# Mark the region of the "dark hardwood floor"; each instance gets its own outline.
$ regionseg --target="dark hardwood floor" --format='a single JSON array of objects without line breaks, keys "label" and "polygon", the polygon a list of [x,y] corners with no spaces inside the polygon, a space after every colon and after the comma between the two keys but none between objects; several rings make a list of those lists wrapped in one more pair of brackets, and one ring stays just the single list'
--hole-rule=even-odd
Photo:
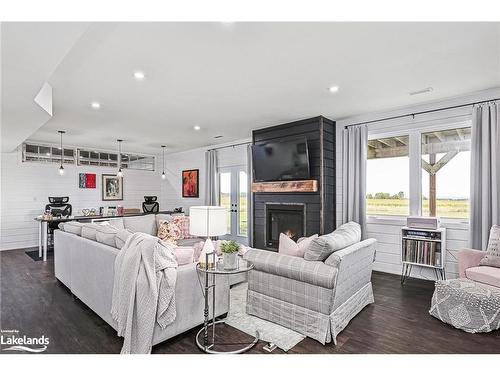
[{"label": "dark hardwood floor", "polygon": [[[500,353],[500,331],[487,334],[469,334],[442,323],[428,314],[433,288],[433,282],[411,279],[402,288],[398,276],[375,272],[373,276],[375,303],[367,307],[355,317],[338,337],[338,345],[329,344],[324,346],[308,337],[295,347],[289,353],[434,353]],[[0,252],[1,271],[0,276],[1,291],[0,302],[0,329],[16,329],[27,336],[36,337],[43,335],[51,339],[46,353],[120,353],[122,339],[117,337],[115,331],[80,301],[73,298],[68,289],[54,278],[53,262],[35,262],[21,250]],[[196,328],[152,348],[154,353],[200,353],[194,341]],[[247,341],[249,336],[231,327],[225,327],[219,331],[220,340],[235,342]],[[268,353],[263,350],[264,342],[259,342],[249,353]],[[273,354],[284,352],[276,348]]]}]

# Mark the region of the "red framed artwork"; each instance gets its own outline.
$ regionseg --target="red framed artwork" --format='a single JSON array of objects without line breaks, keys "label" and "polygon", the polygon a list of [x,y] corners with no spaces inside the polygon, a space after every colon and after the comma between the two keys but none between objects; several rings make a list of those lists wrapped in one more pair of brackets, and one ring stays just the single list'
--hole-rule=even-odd
[{"label": "red framed artwork", "polygon": [[199,169],[195,169],[191,170],[182,170],[182,198],[199,198]]},{"label": "red framed artwork", "polygon": [[96,174],[86,173],[79,173],[79,188],[89,188],[93,189],[96,188]]}]

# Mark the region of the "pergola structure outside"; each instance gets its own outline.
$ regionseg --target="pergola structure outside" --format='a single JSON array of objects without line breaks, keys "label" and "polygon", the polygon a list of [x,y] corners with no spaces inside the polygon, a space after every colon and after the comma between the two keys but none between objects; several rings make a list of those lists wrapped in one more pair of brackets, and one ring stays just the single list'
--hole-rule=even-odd
[{"label": "pergola structure outside", "polygon": [[[460,152],[465,151],[470,151],[470,145],[471,129],[469,127],[454,129],[430,132],[422,134],[421,154],[422,155],[421,166],[429,175],[429,212],[430,216],[436,216],[437,212],[437,198],[436,194],[437,180],[437,173]],[[409,136],[396,136],[387,138],[368,140],[368,159],[377,159],[397,157],[409,156]],[[428,161],[423,157],[428,155]]]}]

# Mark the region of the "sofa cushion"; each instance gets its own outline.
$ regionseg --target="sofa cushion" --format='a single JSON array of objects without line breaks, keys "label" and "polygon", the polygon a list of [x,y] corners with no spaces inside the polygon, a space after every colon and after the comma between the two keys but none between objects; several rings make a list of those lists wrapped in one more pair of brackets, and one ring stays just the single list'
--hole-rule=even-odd
[{"label": "sofa cushion", "polygon": [[119,229],[118,229],[111,225],[99,225],[96,229],[96,240],[97,242],[105,244],[109,246],[116,247],[116,244],[115,237]]},{"label": "sofa cushion", "polygon": [[493,225],[490,231],[488,246],[486,252],[486,256],[480,261],[480,265],[500,268],[500,226],[496,225]]},{"label": "sofa cushion", "polygon": [[315,261],[323,261],[333,253],[357,242],[361,241],[361,229],[359,224],[355,222],[349,222],[342,225],[333,232],[329,234],[321,236],[313,240],[306,250],[304,256],[304,260]]},{"label": "sofa cushion", "polygon": [[200,241],[200,238],[191,238],[189,239],[180,239],[177,241],[177,245],[180,246],[188,246],[192,247],[201,242],[201,248],[203,247],[204,241]]},{"label": "sofa cushion", "polygon": [[107,223],[111,226],[118,230],[120,230],[125,229],[124,225],[123,218],[113,218],[115,219],[110,219]]},{"label": "sofa cushion", "polygon": [[266,250],[251,249],[242,257],[253,264],[255,269],[263,272],[272,274],[328,288],[333,288],[335,284],[337,269],[326,265],[322,262],[318,261],[307,261],[301,258],[289,256]]},{"label": "sofa cushion", "polygon": [[95,241],[97,241],[96,236],[97,230],[100,225],[95,223],[84,223],[82,227],[81,234],[82,237]]},{"label": "sofa cushion", "polygon": [[118,230],[114,237],[115,241],[115,247],[119,249],[121,249],[124,245],[129,236],[130,236],[133,234],[130,230],[126,229],[121,229],[123,230]]},{"label": "sofa cushion", "polygon": [[58,227],[63,231],[81,236],[82,230],[82,228],[84,224],[76,221],[71,221],[64,223],[59,223],[64,225]]},{"label": "sofa cushion", "polygon": [[500,268],[487,266],[480,266],[468,268],[465,272],[468,279],[485,284],[491,285],[500,288]]},{"label": "sofa cushion", "polygon": [[124,217],[123,219],[124,227],[134,233],[141,232],[156,236],[157,232],[156,215],[153,214],[149,215],[140,216]]},{"label": "sofa cushion", "polygon": [[193,247],[185,246],[178,246],[174,248],[174,254],[176,259],[179,266],[187,264],[190,264],[194,262],[194,251]]},{"label": "sofa cushion", "polygon": [[316,234],[309,237],[305,237],[301,238],[296,242],[285,234],[281,233],[279,238],[279,242],[278,253],[298,257],[303,258],[306,250],[309,247],[313,240],[319,236]]}]

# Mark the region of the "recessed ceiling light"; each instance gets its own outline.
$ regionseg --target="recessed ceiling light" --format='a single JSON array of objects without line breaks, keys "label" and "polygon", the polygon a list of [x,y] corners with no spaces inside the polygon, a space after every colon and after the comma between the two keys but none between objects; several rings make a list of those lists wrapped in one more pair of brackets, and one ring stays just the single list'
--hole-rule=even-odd
[{"label": "recessed ceiling light", "polygon": [[95,109],[99,109],[101,106],[99,102],[95,102],[95,101],[91,103],[91,107]]},{"label": "recessed ceiling light", "polygon": [[339,90],[339,86],[333,86],[329,87],[330,94],[331,93],[337,93]]},{"label": "recessed ceiling light", "polygon": [[198,125],[196,125],[192,128],[197,131],[201,129],[202,128]]},{"label": "recessed ceiling light", "polygon": [[145,76],[144,72],[142,71],[135,71],[134,74],[134,78],[139,81],[144,80]]}]

